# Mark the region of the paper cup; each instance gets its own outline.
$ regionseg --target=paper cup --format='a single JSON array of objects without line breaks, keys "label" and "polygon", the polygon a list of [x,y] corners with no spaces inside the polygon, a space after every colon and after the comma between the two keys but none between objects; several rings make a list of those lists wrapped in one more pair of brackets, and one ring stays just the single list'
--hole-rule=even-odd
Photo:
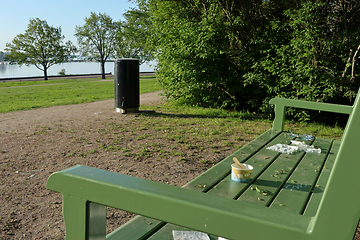
[{"label": "paper cup", "polygon": [[253,168],[252,166],[247,164],[243,164],[243,165],[246,169],[244,170],[239,167],[236,163],[233,163],[231,166],[232,171],[231,172],[231,179],[236,182],[247,182],[251,176],[251,175]]}]

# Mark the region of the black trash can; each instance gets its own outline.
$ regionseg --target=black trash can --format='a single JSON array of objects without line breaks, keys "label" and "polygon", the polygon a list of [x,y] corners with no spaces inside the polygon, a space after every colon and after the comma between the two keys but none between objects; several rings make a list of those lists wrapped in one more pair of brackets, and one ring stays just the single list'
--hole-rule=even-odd
[{"label": "black trash can", "polygon": [[139,112],[140,101],[139,86],[139,59],[119,59],[115,61],[114,68],[114,74],[115,96],[115,102],[116,112],[127,113]]}]

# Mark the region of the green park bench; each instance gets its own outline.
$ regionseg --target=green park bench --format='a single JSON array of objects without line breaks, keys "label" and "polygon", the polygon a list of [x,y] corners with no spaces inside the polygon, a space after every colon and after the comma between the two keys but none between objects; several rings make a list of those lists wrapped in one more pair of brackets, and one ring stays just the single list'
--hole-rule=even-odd
[{"label": "green park bench", "polygon": [[[193,230],[209,234],[211,240],[219,236],[229,239],[250,240],[290,239],[337,240],[353,239],[360,217],[360,180],[359,176],[360,168],[360,92],[357,97],[353,106],[349,106],[274,98],[269,103],[275,105],[275,116],[273,127],[181,188],[147,180],[85,166],[77,166],[52,174],[47,181],[47,188],[63,195],[63,214],[65,222],[67,240],[96,239],[173,239],[172,230]],[[283,131],[285,109],[290,106],[300,108],[342,113],[350,115],[341,142],[319,138],[304,140],[299,136]],[[135,213],[139,215],[113,232],[106,236],[106,206]],[[287,144],[297,139],[317,148],[321,148],[321,153],[312,153],[298,152],[291,154],[280,153],[266,148],[278,143]],[[234,156],[241,162],[249,164],[254,168],[250,180],[246,183],[231,181],[231,166]]]}]

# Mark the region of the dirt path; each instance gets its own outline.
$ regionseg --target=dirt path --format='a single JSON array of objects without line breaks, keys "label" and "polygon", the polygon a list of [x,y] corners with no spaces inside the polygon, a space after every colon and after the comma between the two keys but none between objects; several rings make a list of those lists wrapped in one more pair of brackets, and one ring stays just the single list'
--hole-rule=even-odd
[{"label": "dirt path", "polygon": [[[87,121],[85,119],[93,118],[96,114],[101,120],[102,116],[107,119],[111,116],[119,118],[123,114],[116,113],[113,99],[107,100],[83,104],[57,106],[46,108],[32,110],[7,113],[0,114],[0,132],[22,132],[28,130],[29,126],[35,126],[41,123],[52,122],[55,120],[64,120],[83,119],[84,123]],[[153,105],[160,104],[162,101],[159,94],[163,91],[157,91],[157,92],[142,94],[140,96],[140,105]]]},{"label": "dirt path", "polygon": [[[115,112],[114,100],[105,100],[91,103],[61,106],[0,114],[0,240],[17,239],[64,239],[65,228],[62,216],[62,199],[60,194],[54,193],[46,189],[46,182],[51,173],[70,167],[77,164],[81,164],[114,171],[140,176],[136,169],[139,169],[140,161],[131,156],[124,156],[123,151],[114,152],[102,148],[102,144],[109,144],[114,135],[110,133],[103,133],[101,129],[108,129],[111,122],[115,122],[119,126],[126,126],[127,122],[137,119],[136,114],[123,114]],[[109,231],[115,227],[127,221],[132,214],[126,213],[116,210],[109,210]],[[140,105],[154,105],[162,103],[159,91],[140,95]],[[122,142],[120,146],[142,149],[134,143],[136,135],[130,133]],[[157,172],[153,180],[160,180],[163,174]],[[165,171],[163,167],[157,167],[156,171],[161,172]],[[159,163],[154,161],[154,165]],[[180,184],[184,184],[183,180]]]}]

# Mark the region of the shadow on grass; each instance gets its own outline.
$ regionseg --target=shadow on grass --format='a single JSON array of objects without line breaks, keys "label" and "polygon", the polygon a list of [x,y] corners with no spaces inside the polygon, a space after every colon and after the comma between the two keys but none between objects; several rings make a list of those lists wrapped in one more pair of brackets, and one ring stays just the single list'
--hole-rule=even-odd
[{"label": "shadow on grass", "polygon": [[155,110],[142,110],[136,114],[144,116],[149,116],[165,118],[189,118],[210,119],[216,119],[220,118],[224,119],[228,118],[229,119],[233,119],[252,120],[269,120],[262,115],[261,115],[250,113],[238,113],[230,115],[225,115],[221,114],[217,115],[213,114],[184,114],[156,112]]}]

